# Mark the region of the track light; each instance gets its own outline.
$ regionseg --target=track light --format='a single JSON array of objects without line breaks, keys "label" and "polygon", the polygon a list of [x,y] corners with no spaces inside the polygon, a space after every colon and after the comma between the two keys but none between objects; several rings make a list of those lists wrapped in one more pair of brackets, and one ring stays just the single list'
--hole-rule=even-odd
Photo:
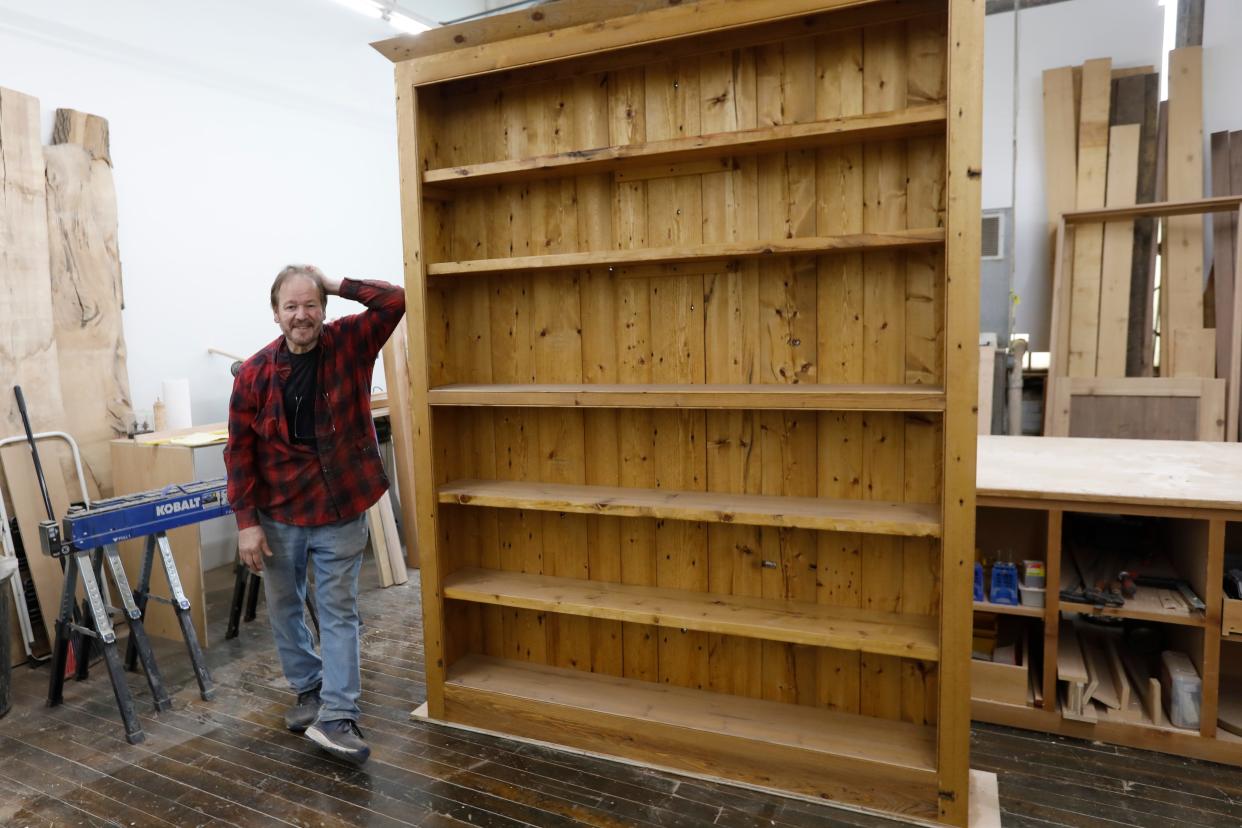
[{"label": "track light", "polygon": [[430,26],[420,21],[405,14],[395,11],[391,11],[387,17],[389,23],[400,31],[411,34],[417,34],[428,30]]},{"label": "track light", "polygon": [[399,11],[395,3],[390,0],[333,0],[338,4],[371,18],[384,20],[400,31],[411,34],[416,34],[426,31],[431,28],[433,24],[424,22],[411,15]]},{"label": "track light", "polygon": [[371,18],[381,18],[384,10],[376,3],[371,0],[333,0],[338,4]]}]

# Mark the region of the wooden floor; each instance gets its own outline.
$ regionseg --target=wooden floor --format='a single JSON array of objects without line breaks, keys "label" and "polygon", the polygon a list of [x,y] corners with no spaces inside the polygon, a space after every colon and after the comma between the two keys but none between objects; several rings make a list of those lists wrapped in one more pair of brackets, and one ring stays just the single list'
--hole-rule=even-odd
[{"label": "wooden floor", "polygon": [[[161,645],[160,665],[176,693],[174,711],[154,717],[143,678],[132,675],[130,684],[139,701],[148,741],[137,747],[124,742],[105,673],[99,667],[87,682],[66,685],[66,705],[45,709],[47,668],[14,670],[15,709],[0,722],[0,826],[121,825],[493,826],[892,826],[896,821],[463,732],[407,718],[424,697],[416,572],[407,585],[379,591],[368,563],[361,603],[364,618],[362,728],[374,748],[373,758],[361,770],[329,758],[304,739],[283,729],[283,709],[293,699],[280,673],[263,613],[232,642],[222,641],[231,575],[226,571],[210,573],[208,614],[214,643],[207,654],[219,689],[213,703],[200,702],[181,648]],[[998,773],[1004,826],[1242,826],[1242,770],[1157,754],[978,725],[972,736],[972,767]]]}]

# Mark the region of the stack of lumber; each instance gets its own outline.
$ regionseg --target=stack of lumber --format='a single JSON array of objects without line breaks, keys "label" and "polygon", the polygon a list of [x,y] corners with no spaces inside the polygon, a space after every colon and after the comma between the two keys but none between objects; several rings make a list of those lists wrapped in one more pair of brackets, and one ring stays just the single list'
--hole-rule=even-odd
[{"label": "stack of lumber", "polygon": [[397,490],[401,513],[400,530],[400,541],[404,543],[406,552],[405,564],[417,568],[419,564],[415,534],[414,459],[410,418],[410,386],[406,326],[404,322],[396,328],[383,348],[382,355],[385,377],[389,391],[387,397],[395,458]]},{"label": "stack of lumber", "polygon": [[408,579],[402,547],[402,542],[396,526],[395,515],[389,495],[385,493],[367,512],[368,523],[370,534],[370,543],[377,570],[380,586],[385,588],[406,583]]},{"label": "stack of lumber", "polygon": [[[125,434],[133,418],[121,320],[122,295],[116,205],[106,119],[66,109],[56,112],[52,146],[43,146],[40,137],[40,104],[36,98],[0,87],[0,320],[0,439],[22,434],[23,429],[12,387],[22,386],[34,431],[67,431],[80,445],[88,492],[93,498],[113,494],[109,440]],[[19,445],[7,449],[0,481],[0,495],[22,525],[25,548],[35,550],[24,573],[33,582],[45,624],[56,616],[60,575],[53,562],[37,554],[37,522],[44,517],[27,448]],[[70,452],[49,444],[43,459],[50,487],[80,497]]]},{"label": "stack of lumber", "polygon": [[[1228,414],[1226,440],[1240,440],[1238,403],[1242,371],[1242,320],[1237,312],[1240,302],[1237,274],[1242,266],[1242,237],[1239,233],[1239,213],[1222,211],[1213,214],[1212,291],[1205,297],[1211,301],[1211,316],[1217,332],[1216,343],[1217,375],[1228,380],[1230,410]],[[1242,196],[1242,130],[1213,132],[1210,137],[1210,184],[1212,197]]]},{"label": "stack of lumber", "polygon": [[0,87],[0,212],[0,317],[6,321],[0,340],[0,386],[5,396],[0,408],[0,438],[22,433],[22,426],[10,388],[22,385],[35,431],[64,430],[73,435],[80,447],[91,496],[112,495],[109,440],[125,435],[133,418],[121,320],[122,296],[116,205],[106,119],[62,108],[56,114],[52,146],[41,145],[38,99]]},{"label": "stack of lumber", "polygon": [[1141,660],[1124,651],[1119,631],[1102,629],[1062,620],[1057,659],[1058,677],[1064,684],[1061,709],[1063,718],[1085,722],[1110,721],[1141,722],[1158,725],[1167,725],[1161,706],[1161,686]]},{"label": "stack of lumber", "polygon": [[[1234,257],[1221,257],[1205,304],[1205,213],[1222,207],[1144,209],[1135,205],[1203,202],[1204,195],[1202,47],[1185,47],[1170,52],[1168,103],[1158,103],[1159,75],[1150,67],[1115,69],[1108,58],[1088,60],[1082,66],[1051,69],[1044,72],[1045,173],[1050,237],[1055,245],[1051,358],[1045,433],[1058,436],[1237,440],[1237,428],[1226,429],[1226,420],[1236,424],[1237,382],[1227,385],[1234,304]],[[1100,210],[1129,210],[1097,221],[1080,214]]]}]

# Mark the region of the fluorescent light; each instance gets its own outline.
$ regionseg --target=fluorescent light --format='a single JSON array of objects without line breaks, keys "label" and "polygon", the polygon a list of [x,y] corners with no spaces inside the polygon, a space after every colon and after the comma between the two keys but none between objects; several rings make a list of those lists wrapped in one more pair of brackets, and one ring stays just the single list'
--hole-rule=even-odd
[{"label": "fluorescent light", "polygon": [[381,18],[383,10],[375,3],[370,0],[333,0],[338,4],[357,12],[372,18]]},{"label": "fluorescent light", "polygon": [[400,31],[412,34],[417,34],[428,30],[430,26],[414,18],[399,12],[393,11],[388,16],[389,23]]}]

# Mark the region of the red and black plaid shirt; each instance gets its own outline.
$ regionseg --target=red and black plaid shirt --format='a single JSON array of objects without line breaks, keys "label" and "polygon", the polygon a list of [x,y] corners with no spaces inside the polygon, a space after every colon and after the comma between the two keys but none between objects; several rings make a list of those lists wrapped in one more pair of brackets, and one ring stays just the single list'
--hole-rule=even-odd
[{"label": "red and black plaid shirt", "polygon": [[321,350],[315,413],[317,446],[297,445],[290,441],[282,391],[291,371],[290,354],[283,335],[244,362],[236,378],[230,402],[228,442],[224,454],[228,475],[228,496],[240,530],[258,524],[258,509],[278,522],[302,526],[319,526],[355,517],[371,506],[388,488],[370,410],[371,381],[376,357],[405,312],[404,290],[384,282],[343,279],[338,295],[367,305],[365,312],[324,323],[317,347]]}]

